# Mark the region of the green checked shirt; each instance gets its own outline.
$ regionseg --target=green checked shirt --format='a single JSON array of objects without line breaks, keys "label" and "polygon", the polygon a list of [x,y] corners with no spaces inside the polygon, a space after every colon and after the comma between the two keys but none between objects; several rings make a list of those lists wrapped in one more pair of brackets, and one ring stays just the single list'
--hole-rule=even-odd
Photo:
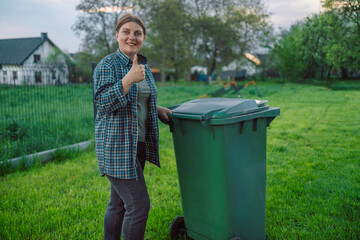
[{"label": "green checked shirt", "polygon": [[[137,143],[138,139],[137,115],[137,106],[138,84],[134,83],[127,94],[124,94],[122,84],[123,77],[128,73],[132,66],[132,60],[118,49],[116,52],[107,56],[99,62],[94,72],[93,78],[94,86],[94,97],[97,109],[97,113],[95,121],[95,146],[100,172],[103,176],[106,175],[117,178],[126,179],[137,179],[136,164]],[[157,90],[153,76],[147,63],[147,59],[143,56],[138,54],[138,63],[144,65],[146,73],[145,79],[150,87],[149,108],[149,114],[147,124],[147,131],[145,135],[146,153],[146,159],[160,167],[158,151],[159,140],[157,110]]]}]

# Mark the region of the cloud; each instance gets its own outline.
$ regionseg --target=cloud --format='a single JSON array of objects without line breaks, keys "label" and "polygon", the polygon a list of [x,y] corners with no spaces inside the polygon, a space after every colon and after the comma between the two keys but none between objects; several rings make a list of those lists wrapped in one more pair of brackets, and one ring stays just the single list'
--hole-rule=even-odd
[{"label": "cloud", "polygon": [[67,49],[72,52],[77,51],[80,41],[71,30],[71,26],[75,23],[77,13],[75,9],[80,0],[13,0],[11,1],[1,1],[0,6],[0,38],[11,38],[34,37],[39,37],[41,32],[47,32],[49,37],[56,45],[62,49]]},{"label": "cloud", "polygon": [[297,1],[275,0],[268,0],[268,8],[269,12],[273,13],[271,18],[274,24],[278,27],[288,28],[289,26],[297,21],[309,16],[314,13],[319,13],[321,6],[320,0],[305,0]]}]

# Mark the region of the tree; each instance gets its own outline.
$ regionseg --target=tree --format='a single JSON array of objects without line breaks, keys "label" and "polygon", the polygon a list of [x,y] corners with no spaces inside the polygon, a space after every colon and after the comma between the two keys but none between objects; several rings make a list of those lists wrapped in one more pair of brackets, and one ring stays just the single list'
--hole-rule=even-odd
[{"label": "tree", "polygon": [[268,15],[266,14],[261,1],[255,0],[187,0],[183,1],[177,0],[140,0],[140,11],[147,20],[150,30],[147,48],[154,54],[151,57],[159,62],[163,69],[168,68],[175,68],[175,78],[182,73],[189,73],[190,68],[194,65],[206,65],[208,76],[218,69],[234,60],[243,57],[243,52],[254,48],[264,41],[271,28],[266,21]]},{"label": "tree", "polygon": [[55,47],[54,47],[50,53],[46,60],[46,65],[51,68],[51,72],[58,71],[65,76],[69,73],[69,81],[71,82],[75,82],[76,78],[74,68],[74,63],[71,59],[70,56],[62,52],[59,48]]},{"label": "tree", "polygon": [[72,28],[73,31],[80,37],[82,37],[82,48],[96,55],[100,55],[104,56],[113,52],[116,50],[117,46],[115,35],[115,27],[120,17],[125,10],[133,7],[133,1],[129,0],[104,0],[100,1],[88,0],[82,0],[75,8],[81,12]]},{"label": "tree", "polygon": [[326,59],[326,53],[325,48],[329,41],[330,40],[328,18],[329,16],[326,14],[315,14],[310,17],[307,17],[302,27],[302,35],[301,48],[302,60],[304,64],[304,72],[299,76],[303,79],[318,77],[323,80],[326,72],[328,72],[327,76],[329,78],[332,67]]},{"label": "tree", "polygon": [[298,79],[299,75],[303,68],[301,58],[301,53],[299,50],[301,47],[301,35],[302,37],[301,28],[301,22],[291,26],[290,31],[283,30],[280,38],[275,45],[270,54],[274,56],[272,57],[277,60],[278,68],[281,77],[282,77],[283,81],[291,79]]},{"label": "tree", "polygon": [[328,0],[323,0],[323,7],[327,10],[326,14],[329,15],[328,23],[335,28],[329,32],[331,40],[326,47],[328,63],[341,70],[343,79],[348,77],[348,69],[357,70],[360,68],[360,41],[359,43],[360,35],[360,0],[342,0],[338,1]]},{"label": "tree", "polygon": [[[159,63],[161,70],[161,82],[165,82],[166,73],[165,69],[174,68],[174,72],[175,82],[182,74],[182,72],[189,72],[194,54],[191,50],[192,46],[191,41],[195,41],[191,34],[191,29],[190,18],[186,13],[184,9],[185,7],[182,0],[165,0],[163,1],[155,0],[140,1],[140,8],[144,17],[148,20],[149,36],[144,47],[144,50],[153,62],[154,61]],[[151,8],[147,8],[146,6],[152,6]]]},{"label": "tree", "polygon": [[74,59],[76,71],[76,74],[80,80],[86,82],[91,83],[92,81],[92,67],[91,69],[92,61],[96,63],[100,61],[102,57],[100,56],[94,56],[90,51],[86,49],[82,51],[75,55]]},{"label": "tree", "polygon": [[360,35],[360,0],[322,0],[323,7],[329,11],[339,14],[342,18],[348,22],[352,22],[356,25],[358,34]]},{"label": "tree", "polygon": [[317,77],[323,79],[326,73],[329,78],[332,65],[327,61],[326,48],[330,40],[329,31],[335,30],[328,23],[328,14],[315,14],[312,16],[308,17],[304,20],[292,25],[289,31],[282,35],[280,39],[275,46],[271,54],[277,55],[279,70],[284,80],[300,81]]},{"label": "tree", "polygon": [[[189,79],[190,68],[197,63],[206,65],[208,70],[208,76],[216,70],[236,59],[242,58],[244,52],[254,49],[261,43],[265,42],[268,37],[271,28],[266,20],[270,16],[266,13],[262,0],[184,0],[106,0],[102,1],[82,0],[77,9],[82,11],[73,27],[74,32],[83,37],[82,47],[84,52],[93,54],[97,58],[113,52],[117,47],[114,28],[123,10],[127,7],[137,7],[137,14],[142,17],[149,29],[147,39],[144,43],[142,51],[148,54],[150,60],[158,62],[162,70],[162,81],[165,81],[165,68],[175,68],[175,80],[182,75]],[[110,9],[114,10],[114,6],[119,6],[113,11],[107,11]]]},{"label": "tree", "polygon": [[243,52],[255,49],[261,42],[265,42],[271,29],[267,21],[269,16],[264,9],[263,4],[261,0],[257,1],[215,0],[211,1],[197,0],[187,0],[185,5],[189,6],[188,11],[194,15],[194,26],[197,31],[193,33],[197,36],[196,47],[196,52],[202,59],[207,68],[208,79],[211,74],[216,70],[228,64],[232,61],[243,57]]},{"label": "tree", "polygon": [[[263,8],[258,8],[255,3],[253,7],[250,3],[249,7],[236,7],[233,11],[233,13],[229,15],[229,20],[228,22],[232,25],[231,29],[235,36],[235,43],[232,47],[232,53],[234,53],[233,59],[238,59],[246,62],[249,60],[244,58],[245,52],[255,52],[258,47],[269,48],[270,44],[274,41],[273,32],[273,28],[269,25],[268,20],[269,16]],[[255,7],[255,10],[251,9]]]},{"label": "tree", "polygon": [[356,32],[356,24],[347,22],[340,16],[338,12],[331,11],[327,11],[320,14],[315,14],[311,17],[307,17],[304,21],[292,26],[289,32],[282,35],[272,51],[278,61],[279,70],[284,79],[288,79],[296,81],[318,77],[322,80],[327,73],[326,79],[330,80],[331,71],[334,69],[340,70],[343,78],[347,78],[348,69],[359,69],[359,64],[360,50],[358,38]]}]

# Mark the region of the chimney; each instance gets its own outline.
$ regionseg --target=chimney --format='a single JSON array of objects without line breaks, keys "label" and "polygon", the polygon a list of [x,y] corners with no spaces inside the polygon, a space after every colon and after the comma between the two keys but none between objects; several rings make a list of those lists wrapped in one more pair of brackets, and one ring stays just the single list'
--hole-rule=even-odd
[{"label": "chimney", "polygon": [[43,32],[41,34],[41,38],[42,40],[47,38],[47,33]]}]

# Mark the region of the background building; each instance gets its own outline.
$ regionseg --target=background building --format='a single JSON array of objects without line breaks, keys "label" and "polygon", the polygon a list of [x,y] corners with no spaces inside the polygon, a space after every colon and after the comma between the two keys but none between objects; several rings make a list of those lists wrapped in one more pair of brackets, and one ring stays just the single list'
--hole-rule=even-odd
[{"label": "background building", "polygon": [[55,84],[64,84],[69,82],[69,71],[66,64],[65,58],[65,54],[48,38],[47,33],[41,33],[41,37],[9,39],[0,39],[0,84],[22,85],[27,84],[31,85],[38,84],[46,84],[50,85]]}]

